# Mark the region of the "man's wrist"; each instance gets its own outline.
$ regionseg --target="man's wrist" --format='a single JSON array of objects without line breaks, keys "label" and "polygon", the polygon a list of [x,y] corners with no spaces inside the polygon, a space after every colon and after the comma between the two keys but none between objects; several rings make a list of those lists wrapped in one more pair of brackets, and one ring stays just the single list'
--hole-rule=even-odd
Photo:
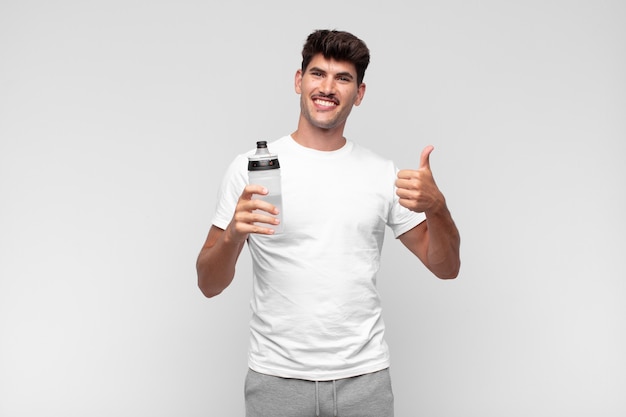
[{"label": "man's wrist", "polygon": [[446,202],[445,198],[442,196],[433,206],[424,212],[427,218],[443,216],[449,215],[449,213]]}]

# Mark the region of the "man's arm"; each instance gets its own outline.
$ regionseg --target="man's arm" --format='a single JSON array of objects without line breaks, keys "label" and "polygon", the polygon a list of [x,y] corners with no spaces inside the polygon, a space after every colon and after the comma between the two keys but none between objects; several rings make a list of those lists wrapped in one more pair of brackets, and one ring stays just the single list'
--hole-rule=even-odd
[{"label": "man's arm", "polygon": [[457,278],[460,267],[460,236],[457,228],[447,207],[444,196],[435,184],[430,167],[429,158],[430,154],[434,148],[430,146],[423,150],[420,161],[420,167],[416,170],[403,170],[399,171],[396,183],[400,204],[413,211],[426,213],[426,220],[399,237],[400,241],[419,258],[430,271],[441,279]]},{"label": "man's arm", "polygon": [[245,241],[233,241],[225,231],[212,225],[206,240],[198,256],[196,264],[198,279],[198,285],[200,289],[205,296],[210,298],[219,294],[231,283],[234,276],[236,263],[239,256],[244,245]]},{"label": "man's arm", "polygon": [[268,191],[264,187],[256,185],[247,185],[238,200],[233,218],[225,230],[212,225],[205,242],[198,256],[196,264],[199,288],[206,297],[213,297],[221,293],[232,281],[234,277],[236,262],[250,233],[267,234],[275,233],[272,229],[260,226],[256,223],[263,223],[278,224],[278,220],[274,217],[252,211],[259,209],[274,214],[278,214],[276,207],[269,203],[258,199],[252,199],[253,194],[265,195]]},{"label": "man's arm", "polygon": [[400,236],[399,239],[411,252],[415,254],[430,271],[439,278],[444,279],[452,279],[457,277],[460,269],[460,258],[459,254],[460,244],[460,239],[458,231],[448,212],[447,216],[444,214],[427,216],[427,220]]}]

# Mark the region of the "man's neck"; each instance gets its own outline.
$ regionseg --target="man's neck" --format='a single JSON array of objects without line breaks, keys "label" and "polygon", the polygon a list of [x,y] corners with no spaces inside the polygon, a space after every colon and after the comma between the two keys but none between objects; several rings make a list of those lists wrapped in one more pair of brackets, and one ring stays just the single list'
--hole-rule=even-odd
[{"label": "man's neck", "polygon": [[308,126],[308,127],[299,124],[298,129],[290,135],[299,144],[305,147],[321,151],[335,151],[345,146],[346,140],[343,134],[343,127],[332,129],[322,129]]}]

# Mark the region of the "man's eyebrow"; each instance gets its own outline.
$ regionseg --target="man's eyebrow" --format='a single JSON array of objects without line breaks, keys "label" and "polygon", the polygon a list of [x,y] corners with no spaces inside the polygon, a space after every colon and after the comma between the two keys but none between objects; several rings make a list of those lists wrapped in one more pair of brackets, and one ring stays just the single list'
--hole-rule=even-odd
[{"label": "man's eyebrow", "polygon": [[340,72],[336,74],[337,76],[350,78],[351,79],[355,78],[354,77],[350,72]]},{"label": "man's eyebrow", "polygon": [[318,67],[312,67],[310,68],[309,68],[308,72],[317,72],[326,73],[326,71]]}]

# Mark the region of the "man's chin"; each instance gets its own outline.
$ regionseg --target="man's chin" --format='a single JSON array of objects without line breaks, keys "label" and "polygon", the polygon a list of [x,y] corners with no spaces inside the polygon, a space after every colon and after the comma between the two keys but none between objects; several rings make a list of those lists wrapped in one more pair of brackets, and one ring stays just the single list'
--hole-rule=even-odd
[{"label": "man's chin", "polygon": [[334,129],[340,126],[341,125],[340,121],[335,118],[331,119],[332,120],[325,119],[319,120],[321,119],[312,120],[312,124],[317,127],[321,129],[329,130]]}]

